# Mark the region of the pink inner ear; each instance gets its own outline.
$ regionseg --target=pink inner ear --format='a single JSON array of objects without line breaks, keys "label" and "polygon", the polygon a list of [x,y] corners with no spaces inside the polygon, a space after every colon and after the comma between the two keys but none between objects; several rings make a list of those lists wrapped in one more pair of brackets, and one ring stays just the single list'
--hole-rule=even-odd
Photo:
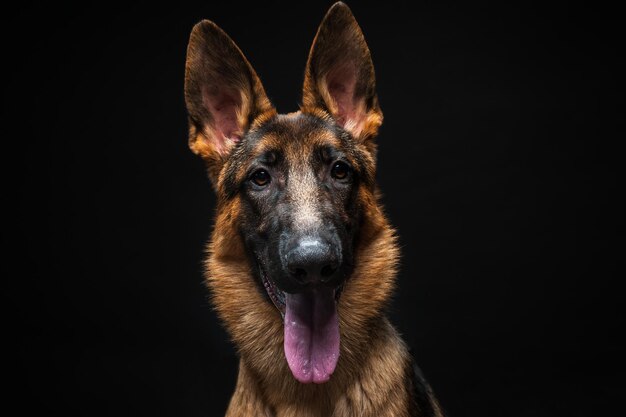
[{"label": "pink inner ear", "polygon": [[337,110],[336,119],[339,124],[345,127],[348,122],[358,123],[357,116],[357,104],[355,96],[356,78],[356,67],[350,63],[346,63],[335,68],[328,73],[326,80],[329,93],[337,105]]},{"label": "pink inner ear", "polygon": [[237,113],[241,106],[241,98],[236,90],[230,90],[215,88],[211,89],[205,88],[203,92],[203,101],[205,106],[211,115],[213,120],[213,127],[215,131],[215,136],[214,138],[217,149],[220,153],[226,149],[227,145],[227,141],[237,142],[241,139],[240,135],[241,133]]}]

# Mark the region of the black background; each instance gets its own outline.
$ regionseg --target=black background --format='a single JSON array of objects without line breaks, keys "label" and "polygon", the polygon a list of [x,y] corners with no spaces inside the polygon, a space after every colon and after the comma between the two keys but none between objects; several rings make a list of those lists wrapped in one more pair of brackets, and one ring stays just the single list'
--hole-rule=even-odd
[{"label": "black background", "polygon": [[[593,416],[608,412],[623,395],[620,336],[624,325],[617,307],[624,247],[612,242],[624,233],[624,185],[618,185],[620,128],[624,117],[617,67],[624,49],[615,42],[624,23],[615,10],[564,3],[468,4],[456,7],[437,2],[350,2],[366,36],[377,71],[379,96],[386,119],[379,140],[379,178],[387,211],[401,238],[404,259],[391,314],[450,416]],[[5,355],[6,366],[16,371],[7,376],[21,410],[53,416],[222,416],[236,381],[236,353],[208,303],[201,273],[204,244],[210,233],[215,201],[202,162],[188,150],[183,84],[186,45],[192,25],[203,18],[212,19],[234,38],[256,69],[279,112],[297,110],[305,61],[315,31],[330,3],[208,2],[144,7],[29,5],[2,15],[3,75],[2,139],[4,224],[2,273],[6,307],[3,344],[13,353]]]}]

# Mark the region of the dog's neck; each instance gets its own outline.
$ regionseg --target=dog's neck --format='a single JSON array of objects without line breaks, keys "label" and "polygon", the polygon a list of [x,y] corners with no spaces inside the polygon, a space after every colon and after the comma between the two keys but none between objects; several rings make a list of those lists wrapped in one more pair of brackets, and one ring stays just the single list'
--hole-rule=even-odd
[{"label": "dog's neck", "polygon": [[262,410],[269,416],[283,417],[292,416],[404,416],[409,408],[410,394],[407,384],[408,372],[412,372],[410,357],[404,344],[386,318],[381,318],[367,326],[370,333],[367,347],[357,343],[353,346],[349,344],[358,341],[346,340],[342,350],[342,356],[335,373],[327,383],[318,385],[314,384],[302,384],[295,380],[286,366],[280,367],[269,374],[255,370],[257,364],[255,358],[241,357],[237,387],[227,416],[246,415],[247,410],[255,410],[249,415],[257,415]]}]

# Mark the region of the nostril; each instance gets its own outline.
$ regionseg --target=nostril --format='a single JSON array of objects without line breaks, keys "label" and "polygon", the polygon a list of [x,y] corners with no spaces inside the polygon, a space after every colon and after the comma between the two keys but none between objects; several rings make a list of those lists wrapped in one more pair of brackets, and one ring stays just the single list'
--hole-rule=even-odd
[{"label": "nostril", "polygon": [[321,276],[325,278],[332,276],[336,270],[337,269],[330,265],[327,265],[323,267],[321,271]]}]

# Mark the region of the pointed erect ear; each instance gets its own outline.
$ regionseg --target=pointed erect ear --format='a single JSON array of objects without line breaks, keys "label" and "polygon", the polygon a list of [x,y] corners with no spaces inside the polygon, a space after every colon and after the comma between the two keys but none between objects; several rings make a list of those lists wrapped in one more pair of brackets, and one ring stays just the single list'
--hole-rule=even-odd
[{"label": "pointed erect ear", "polygon": [[[240,140],[256,117],[275,113],[254,70],[231,38],[212,22],[205,20],[196,25],[192,30],[187,51],[185,82],[185,99],[190,121],[190,132],[189,145],[192,150],[210,162],[224,161],[236,143]],[[210,167],[214,172],[217,167]]]},{"label": "pointed erect ear", "polygon": [[374,69],[370,53],[362,32],[351,11],[344,3],[338,2],[331,7],[321,24],[312,45],[307,64],[303,92],[303,111],[325,110],[333,116],[336,122],[348,131],[358,140],[364,140],[375,136],[383,118],[376,94]]}]

